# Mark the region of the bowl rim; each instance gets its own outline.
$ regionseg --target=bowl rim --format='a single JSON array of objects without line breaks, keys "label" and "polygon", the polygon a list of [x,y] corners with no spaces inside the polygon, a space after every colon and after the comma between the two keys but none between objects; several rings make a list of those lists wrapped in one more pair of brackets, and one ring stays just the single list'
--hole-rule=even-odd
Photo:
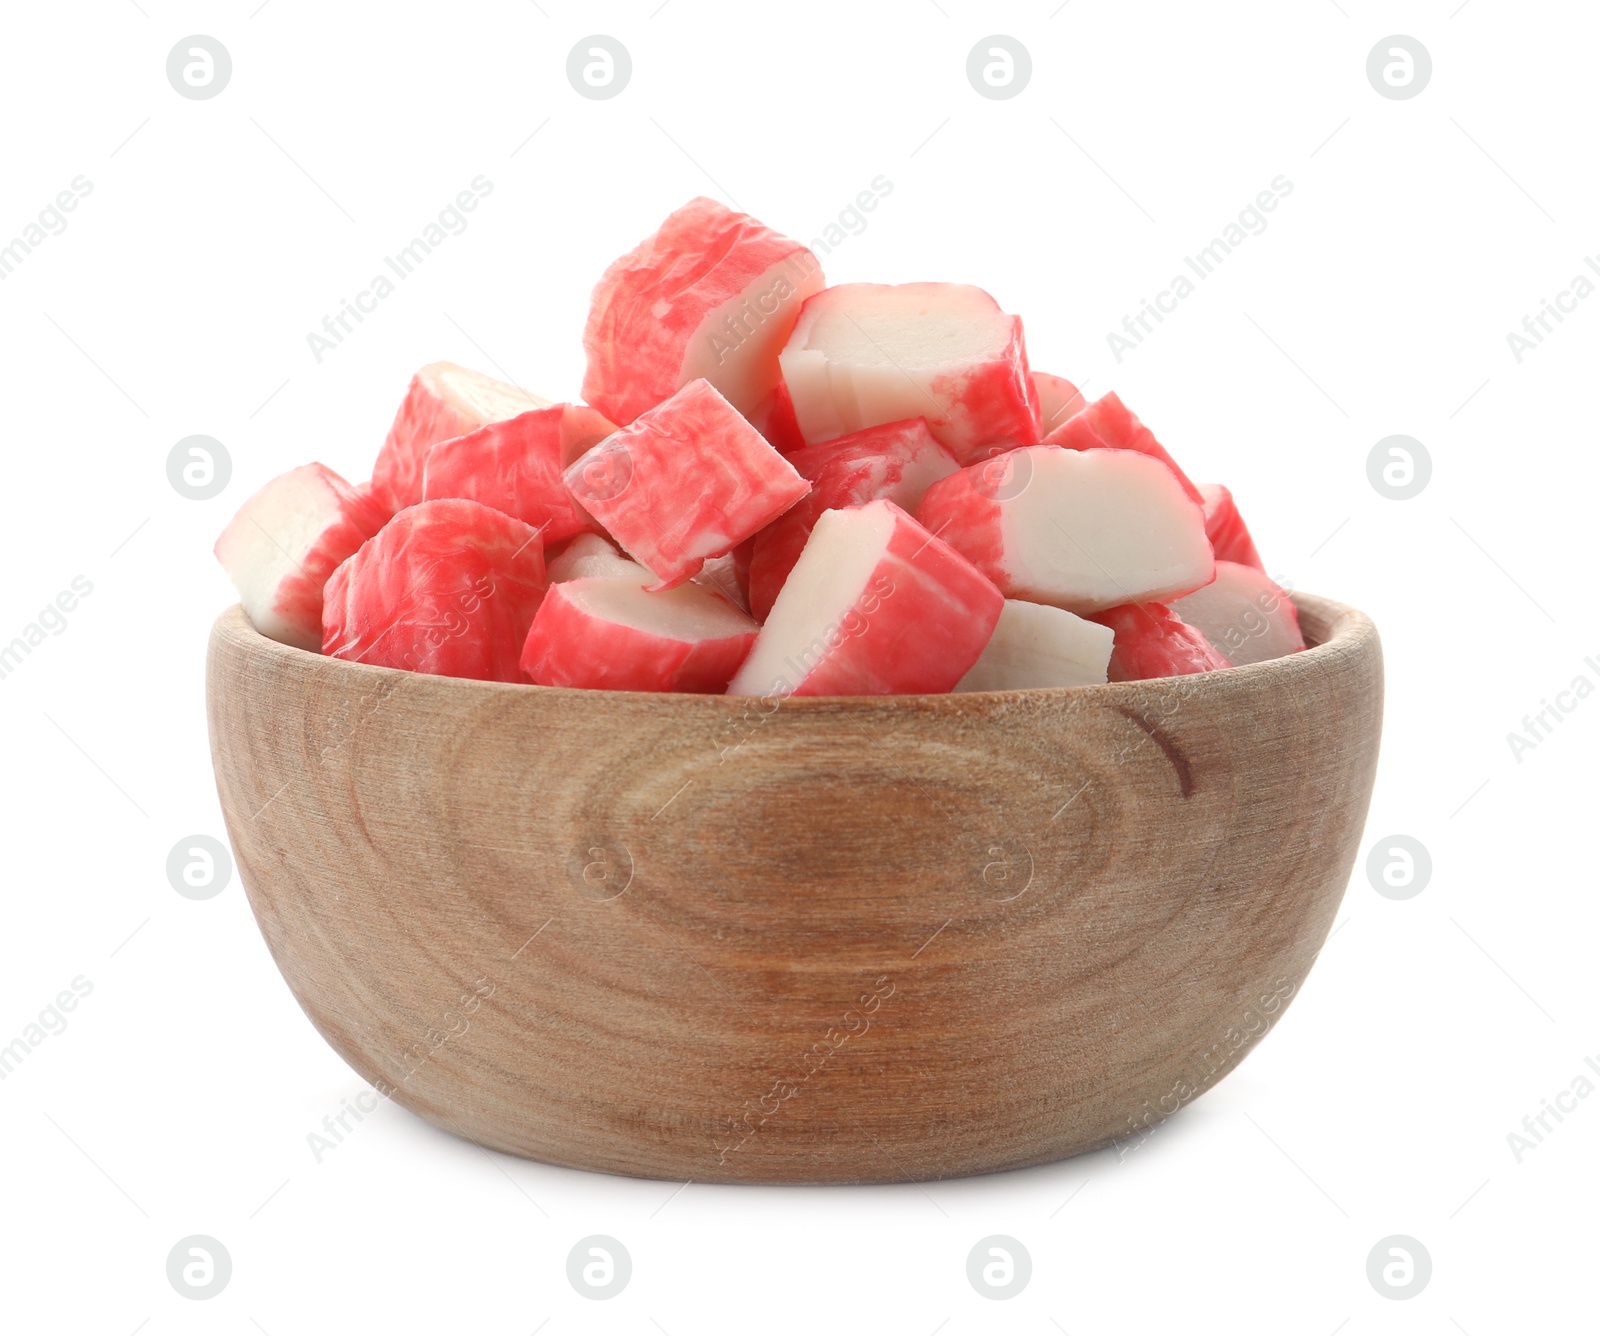
[{"label": "bowl rim", "polygon": [[213,622],[211,636],[233,642],[249,653],[269,655],[306,671],[313,667],[352,674],[352,682],[425,677],[463,691],[523,693],[528,699],[647,702],[686,708],[706,708],[688,703],[777,702],[785,712],[826,710],[844,705],[894,710],[959,708],[960,704],[1101,698],[1117,694],[1127,696],[1154,688],[1193,690],[1207,684],[1244,684],[1255,679],[1319,670],[1364,644],[1377,641],[1377,629],[1370,616],[1350,605],[1303,591],[1286,591],[1302,619],[1309,615],[1324,624],[1326,636],[1313,641],[1308,637],[1307,649],[1259,662],[1185,675],[1081,685],[985,691],[856,696],[734,695],[547,686],[529,682],[504,682],[431,674],[343,659],[273,640],[256,629],[239,602],[223,610]]}]

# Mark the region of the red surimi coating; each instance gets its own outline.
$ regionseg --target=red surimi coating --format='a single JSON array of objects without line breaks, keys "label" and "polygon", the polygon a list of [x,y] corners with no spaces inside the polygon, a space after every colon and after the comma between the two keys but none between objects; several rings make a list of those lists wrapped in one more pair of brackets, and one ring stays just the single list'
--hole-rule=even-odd
[{"label": "red surimi coating", "polygon": [[1211,645],[1198,629],[1186,623],[1161,603],[1127,604],[1090,615],[1089,619],[1110,628],[1115,636],[1107,675],[1110,682],[1121,682],[1184,675],[1231,667],[1230,661]]},{"label": "red surimi coating", "polygon": [[780,379],[773,391],[754,412],[748,415],[752,424],[775,449],[787,456],[803,448],[805,441],[796,418],[793,403],[786,384]]},{"label": "red surimi coating", "polygon": [[274,478],[246,501],[216,541],[214,552],[240,594],[241,603],[257,630],[275,640],[309,650],[321,647],[323,588],[331,572],[383,526],[387,516],[364,487],[353,487],[328,467],[314,462]]},{"label": "red surimi coating", "polygon": [[812,444],[867,427],[921,415],[934,435],[964,464],[986,456],[994,446],[1035,445],[1040,437],[1039,406],[1029,371],[1021,319],[1003,312],[993,297],[974,286],[948,283],[854,284],[832,287],[807,300],[779,361],[801,433]]},{"label": "red surimi coating", "polygon": [[423,456],[428,447],[440,441],[460,436],[489,422],[508,418],[535,408],[550,407],[549,401],[493,378],[449,362],[437,362],[424,367],[414,375],[374,466],[372,483],[374,496],[392,514],[423,499]]},{"label": "red surimi coating", "polygon": [[755,622],[715,593],[691,582],[665,592],[647,592],[637,581],[621,577],[587,577],[553,585],[541,605],[528,634],[520,663],[531,680],[542,685],[656,692],[721,693],[750,650],[758,631]]},{"label": "red surimi coating", "polygon": [[1174,472],[1144,452],[1105,448],[1077,451],[1043,445],[1018,449],[966,468],[931,485],[918,508],[917,519],[974,562],[1009,597],[1050,604],[1084,615],[1129,602],[1149,602],[1181,596],[1211,581],[1215,566],[1200,507],[1188,498]]},{"label": "red surimi coating", "polygon": [[1039,403],[1041,432],[1047,434],[1057,429],[1072,415],[1082,410],[1087,403],[1078,387],[1066,378],[1034,370],[1031,377]]},{"label": "red surimi coating", "polygon": [[792,327],[802,301],[825,285],[820,265],[808,248],[713,200],[701,196],[672,213],[655,233],[608,267],[594,291],[583,338],[587,361],[582,398],[617,423],[627,424],[695,379],[706,378],[742,413],[755,415],[779,382],[777,355]]},{"label": "red surimi coating", "polygon": [[655,573],[663,589],[675,586],[697,573],[706,559],[727,553],[807,494],[809,485],[707,381],[696,380],[580,457],[565,473],[567,486],[580,505],[600,522],[628,554]]},{"label": "red surimi coating", "polygon": [[1203,501],[1207,533],[1219,561],[1226,560],[1253,567],[1265,572],[1265,567],[1229,489],[1220,484],[1203,484],[1199,488]]},{"label": "red surimi coating", "polygon": [[891,501],[880,499],[862,506],[823,512],[746,660],[728,688],[729,694],[780,698],[792,695],[882,695],[950,691],[977,661],[998,622],[1004,601],[998,590],[955,550],[942,543]]},{"label": "red surimi coating", "polygon": [[524,681],[519,664],[522,647],[546,585],[542,548],[537,532],[528,524],[471,500],[449,499],[424,502],[401,511],[336,570],[326,584],[323,617],[323,652],[333,657],[432,674],[506,682]]},{"label": "red surimi coating", "polygon": [[537,528],[546,546],[599,526],[574,500],[563,480],[563,470],[589,449],[616,430],[615,425],[590,407],[560,403],[548,408],[534,409],[430,446],[424,454],[423,500],[467,498],[494,507]]},{"label": "red surimi coating", "polygon": [[914,512],[928,486],[958,470],[954,457],[932,437],[923,418],[916,418],[865,429],[791,454],[788,461],[813,485],[811,493],[756,535],[753,543],[748,582],[751,612],[763,621],[803,549],[818,516],[827,510],[863,504],[879,497],[890,499],[907,512]]},{"label": "red surimi coating", "polygon": [[1123,403],[1115,393],[1109,393],[1072,415],[1045,437],[1042,443],[1077,450],[1107,447],[1137,451],[1160,460],[1173,472],[1195,505],[1204,505],[1200,492],[1153,434]]}]

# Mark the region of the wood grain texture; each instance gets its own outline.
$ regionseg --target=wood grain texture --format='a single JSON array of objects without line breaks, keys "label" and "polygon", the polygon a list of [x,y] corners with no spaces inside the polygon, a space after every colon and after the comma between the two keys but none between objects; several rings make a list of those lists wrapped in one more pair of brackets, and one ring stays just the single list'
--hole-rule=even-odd
[{"label": "wood grain texture", "polygon": [[1311,650],[1277,661],[1194,677],[1083,688],[882,699],[755,700],[594,692],[444,679],[328,659],[264,640],[235,607],[215,623],[208,662],[208,715],[219,794],[249,900],[284,979],[318,1030],[359,1074],[423,1117],[486,1146],[564,1165],[674,1180],[824,1182],[924,1179],[1029,1165],[1144,1134],[1234,1067],[1296,993],[1329,929],[1352,867],[1375,774],[1383,671],[1377,634],[1365,615],[1317,597],[1296,596]]}]

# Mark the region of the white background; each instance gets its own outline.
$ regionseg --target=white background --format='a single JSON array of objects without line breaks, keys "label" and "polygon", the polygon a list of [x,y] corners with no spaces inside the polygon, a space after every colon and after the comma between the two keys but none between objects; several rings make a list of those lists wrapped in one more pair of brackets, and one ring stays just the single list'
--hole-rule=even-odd
[{"label": "white background", "polygon": [[[1519,365],[1505,338],[1600,250],[1593,6],[1484,0],[978,4],[925,0],[777,5],[474,0],[452,5],[81,0],[4,7],[0,243],[16,234],[80,173],[93,193],[0,284],[5,416],[2,643],[81,574],[94,591],[0,686],[5,821],[0,1046],[81,974],[94,991],[0,1083],[0,1329],[56,1333],[639,1332],[1386,1332],[1593,1330],[1600,1096],[1588,1098],[1518,1163],[1506,1139],[1600,1054],[1593,832],[1596,697],[1518,762],[1506,735],[1596,659],[1593,381],[1600,299],[1579,308]],[[412,369],[440,357],[503,373],[548,396],[576,396],[587,292],[604,265],[690,196],[707,192],[809,240],[880,173],[894,183],[867,227],[823,260],[830,279],[974,281],[1025,317],[1034,366],[1124,394],[1195,478],[1230,483],[1275,574],[1371,612],[1389,657],[1385,748],[1364,849],[1397,832],[1426,844],[1434,874],[1415,899],[1380,898],[1358,864],[1332,940],[1292,1009],[1243,1067],[1122,1162],[1111,1152],[985,1179],[854,1189],[675,1188],[489,1156],[386,1105],[317,1164],[306,1136],[363,1087],[306,1022],[274,970],[237,882],[204,903],[178,897],[164,873],[169,849],[193,833],[223,834],[206,751],[202,667],[208,623],[233,597],[208,549],[236,505],[271,475],[312,458],[363,479]],[[480,172],[494,187],[470,221],[319,365],[305,339]],[[1294,189],[1247,244],[1119,365],[1105,338],[1280,173]],[[605,1304],[580,1298],[564,1278],[568,1248],[591,1232],[622,1239],[634,1259],[631,1285]],[[615,100],[585,101],[565,80],[566,52],[590,33],[615,35],[632,53],[633,81]],[[1034,1259],[1032,1284],[1003,1304],[980,1298],[965,1278],[967,1250],[993,1232],[1020,1238]],[[1033,79],[1014,100],[981,99],[964,76],[968,50],[997,31],[1029,47]],[[215,100],[185,101],[165,79],[167,51],[194,32],[226,44],[234,75]],[[207,1303],[181,1298],[164,1273],[173,1242],[199,1232],[226,1243],[233,1281]],[[167,451],[193,432],[224,442],[234,477],[217,499],[191,502],[167,483]],[[1384,100],[1366,80],[1367,51],[1395,32],[1427,45],[1434,76],[1414,100]],[[1435,468],[1421,496],[1393,502],[1368,484],[1367,452],[1392,432],[1422,440]],[[1367,1282],[1368,1250],[1396,1232],[1422,1240],[1435,1269],[1422,1295],[1396,1303]]]}]

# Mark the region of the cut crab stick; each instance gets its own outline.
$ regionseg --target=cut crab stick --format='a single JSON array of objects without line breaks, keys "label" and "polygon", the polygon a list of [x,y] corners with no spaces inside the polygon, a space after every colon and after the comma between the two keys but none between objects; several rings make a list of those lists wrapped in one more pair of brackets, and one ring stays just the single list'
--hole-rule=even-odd
[{"label": "cut crab stick", "polygon": [[1203,501],[1207,533],[1219,561],[1228,560],[1254,567],[1264,572],[1265,567],[1229,489],[1220,484],[1202,484],[1199,488]]},{"label": "cut crab stick", "polygon": [[1041,432],[1048,433],[1058,428],[1071,416],[1086,407],[1086,401],[1080,390],[1068,379],[1034,370],[1031,374],[1040,409]]},{"label": "cut crab stick", "polygon": [[812,493],[761,531],[754,539],[749,572],[750,608],[758,620],[764,620],[802,550],[818,516],[828,509],[841,509],[884,497],[913,514],[929,485],[958,471],[954,457],[932,437],[924,420],[917,418],[870,428],[795,452],[788,460],[812,485]]},{"label": "cut crab stick", "polygon": [[776,387],[756,410],[748,416],[752,424],[775,449],[786,456],[801,449],[805,446],[787,387],[780,379]]},{"label": "cut crab stick", "polygon": [[[549,580],[554,583],[593,576],[608,576],[628,579],[642,587],[654,586],[656,578],[650,570],[626,557],[607,539],[597,534],[584,533],[571,540],[548,563]],[[748,613],[747,597],[742,583],[736,549],[734,553],[709,559],[690,582],[714,592],[741,611]]]},{"label": "cut crab stick", "polygon": [[1108,668],[1108,681],[1121,682],[1185,675],[1230,667],[1230,661],[1216,650],[1199,631],[1162,604],[1152,602],[1118,607],[1095,614],[1093,620],[1113,630],[1114,643]]},{"label": "cut crab stick", "polygon": [[1197,505],[1204,505],[1200,492],[1153,434],[1123,403],[1115,393],[1109,393],[1069,417],[1057,428],[1045,436],[1042,443],[1074,450],[1109,448],[1137,451],[1159,460],[1167,466],[1178,479],[1189,498]]},{"label": "cut crab stick", "polygon": [[547,564],[548,581],[555,583],[590,577],[617,577],[635,579],[643,585],[654,584],[654,573],[625,556],[606,538],[598,534],[587,532],[575,536],[549,557]]},{"label": "cut crab stick", "polygon": [[256,629],[266,637],[310,651],[321,648],[323,588],[331,572],[383,526],[387,515],[365,490],[353,486],[321,463],[311,463],[274,478],[248,499],[220,535],[213,550],[238,592],[245,611]]},{"label": "cut crab stick", "polygon": [[856,508],[823,512],[747,658],[728,688],[729,694],[780,698],[792,695],[878,695],[949,691],[976,662],[999,617],[1003,600],[993,585],[956,551],[936,539],[891,501],[880,499]]},{"label": "cut crab stick", "polygon": [[1172,612],[1200,631],[1212,646],[1234,665],[1252,664],[1305,649],[1296,609],[1286,592],[1257,567],[1218,559],[1216,578],[1209,584],[1171,603]]},{"label": "cut crab stick", "polygon": [[629,555],[651,569],[665,589],[681,583],[697,573],[706,559],[727,553],[806,495],[810,486],[708,382],[697,379],[580,457],[565,473],[567,486],[580,505],[596,518]]},{"label": "cut crab stick", "polygon": [[1083,615],[1125,603],[1158,600],[1186,594],[1212,580],[1214,563],[1200,507],[1189,500],[1173,472],[1147,454],[1117,449],[1071,450],[1042,446],[1020,449],[964,469],[930,487],[916,513],[920,522],[970,559],[1008,596],[1052,604]]},{"label": "cut crab stick", "polygon": [[438,442],[425,451],[423,465],[423,500],[465,498],[491,506],[536,527],[547,545],[596,527],[594,521],[575,503],[562,478],[563,470],[617,427],[594,410],[583,405],[557,404],[486,424],[463,435]]},{"label": "cut crab stick", "polygon": [[588,577],[553,585],[533,620],[522,655],[522,667],[532,681],[542,685],[638,691],[720,693],[749,652],[758,630],[756,623],[717,594],[692,583],[662,592],[648,592],[635,579]]},{"label": "cut crab stick", "polygon": [[988,447],[1035,444],[1040,438],[1039,405],[1029,373],[1020,318],[1003,313],[994,299],[980,288],[950,283],[859,284],[830,287],[807,301],[779,361],[801,433],[810,445],[872,426],[916,416],[925,416],[932,434],[964,464],[984,455]]},{"label": "cut crab stick", "polygon": [[524,680],[518,665],[522,647],[546,584],[542,548],[537,531],[523,522],[469,499],[427,501],[401,511],[332,574],[326,586],[323,619],[323,652],[334,657],[433,674],[509,682]]},{"label": "cut crab stick", "polygon": [[1087,685],[1106,682],[1114,636],[1111,629],[1056,607],[1016,600],[1006,600],[993,634],[976,663],[955,687],[956,692],[985,691]]},{"label": "cut crab stick", "polygon": [[392,513],[423,500],[423,457],[430,445],[471,432],[486,423],[510,418],[533,409],[551,407],[550,402],[514,386],[447,361],[424,366],[413,378],[375,463],[372,482],[375,498]]},{"label": "cut crab stick", "polygon": [[657,232],[609,266],[594,291],[583,339],[587,360],[582,397],[616,423],[628,424],[693,380],[705,378],[742,413],[757,414],[779,382],[777,354],[790,333],[802,302],[825,285],[819,262],[806,247],[713,200],[701,196],[669,215]]}]

